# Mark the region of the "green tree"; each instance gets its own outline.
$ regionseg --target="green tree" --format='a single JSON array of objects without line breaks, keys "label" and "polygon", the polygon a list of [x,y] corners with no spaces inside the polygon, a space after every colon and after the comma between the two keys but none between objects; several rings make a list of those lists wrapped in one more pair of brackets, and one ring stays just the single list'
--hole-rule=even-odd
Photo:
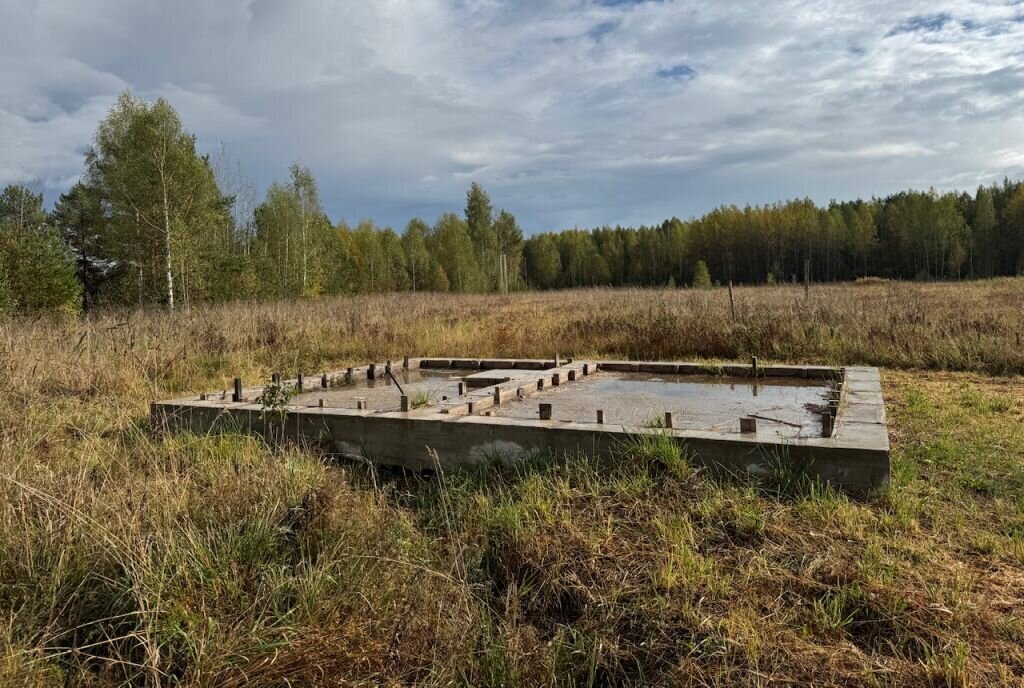
[{"label": "green tree", "polygon": [[404,249],[400,237],[389,227],[379,232],[378,237],[383,263],[383,291],[394,292],[405,290],[409,288],[409,278],[407,270],[407,263]]},{"label": "green tree", "polygon": [[998,241],[997,232],[998,222],[991,189],[979,187],[975,199],[974,220],[972,224],[972,249],[973,262],[979,274],[988,277],[993,276],[996,271],[996,261],[998,253]]},{"label": "green tree", "polygon": [[34,193],[22,185],[11,185],[0,194],[0,283],[0,307],[26,313],[49,312],[78,313],[81,305],[81,286],[76,277],[76,266],[73,254],[58,232],[47,223],[42,204],[42,195]]},{"label": "green tree", "polygon": [[428,242],[431,253],[446,275],[451,290],[457,292],[472,292],[484,289],[485,282],[473,249],[473,243],[468,232],[467,223],[451,212],[440,215]]},{"label": "green tree", "polygon": [[316,181],[309,169],[296,163],[289,167],[290,181],[286,184],[274,183],[268,188],[265,200],[255,209],[255,235],[253,241],[253,251],[266,294],[279,297],[300,296],[316,296],[324,293],[331,281],[329,261],[337,258],[338,246],[334,243],[338,238],[320,203]]},{"label": "green tree", "polygon": [[557,243],[551,234],[545,233],[530,238],[527,242],[524,250],[525,270],[528,281],[537,288],[544,289],[553,288],[559,286],[562,276],[562,263]]},{"label": "green tree", "polygon": [[46,223],[46,214],[43,208],[43,197],[41,193],[35,193],[27,186],[23,184],[12,184],[5,187],[0,194],[0,222],[20,230],[25,230],[42,226]]},{"label": "green tree", "polygon": [[15,311],[17,303],[7,281],[6,276],[3,272],[3,267],[0,265],[0,316],[9,315]]},{"label": "green tree", "polygon": [[430,291],[447,292],[450,288],[450,283],[444,269],[440,264],[435,262],[429,286]]},{"label": "green tree", "polygon": [[345,222],[341,220],[328,237],[324,257],[326,276],[325,292],[331,294],[350,294],[358,291],[359,283],[358,271],[359,267],[358,253],[352,232]]},{"label": "green tree", "polygon": [[1006,207],[1005,216],[1005,222],[1007,238],[1006,244],[1007,264],[1011,266],[1012,274],[1024,275],[1024,186],[1020,186],[1011,197]]},{"label": "green tree", "polygon": [[[109,214],[103,241],[106,254],[128,272],[136,276],[138,292],[144,299],[160,300],[173,310],[178,294],[175,283],[180,283],[187,299],[189,287],[201,296],[208,269],[203,249],[213,238],[223,234],[223,224],[230,222],[230,199],[223,198],[216,184],[208,159],[197,154],[194,136],[185,131],[177,112],[162,98],[150,104],[125,92],[99,126],[86,159],[86,185],[97,190]],[[130,300],[128,294],[120,294],[122,301]]]},{"label": "green tree", "polygon": [[430,281],[432,273],[432,260],[427,247],[427,237],[430,231],[429,226],[422,220],[418,218],[410,220],[402,237],[402,245],[404,250],[410,286],[413,292],[425,289]]},{"label": "green tree", "polygon": [[704,289],[712,287],[712,279],[707,265],[704,260],[698,260],[693,271],[693,278],[692,283],[693,287]]},{"label": "green tree", "polygon": [[104,257],[103,237],[107,234],[107,219],[104,211],[103,200],[98,190],[79,182],[59,198],[51,215],[51,220],[73,252],[76,260],[76,274],[83,287],[83,306],[87,308],[95,304],[103,285],[115,275],[117,265]]},{"label": "green tree", "polygon": [[386,260],[378,229],[371,220],[363,220],[357,226],[352,235],[356,249],[358,265],[358,292],[363,293],[375,293],[387,291]]},{"label": "green tree", "polygon": [[489,196],[478,183],[473,182],[467,193],[465,213],[466,230],[471,242],[476,260],[485,283],[481,288],[496,288],[498,281],[498,268],[499,254],[497,238],[494,225],[494,212]]},{"label": "green tree", "polygon": [[[523,242],[523,234],[513,214],[502,209],[493,223],[496,245],[496,249],[499,259],[499,282],[498,287],[507,290],[518,288],[521,281],[520,277],[522,266]],[[501,283],[502,268],[504,272],[504,284]]]}]

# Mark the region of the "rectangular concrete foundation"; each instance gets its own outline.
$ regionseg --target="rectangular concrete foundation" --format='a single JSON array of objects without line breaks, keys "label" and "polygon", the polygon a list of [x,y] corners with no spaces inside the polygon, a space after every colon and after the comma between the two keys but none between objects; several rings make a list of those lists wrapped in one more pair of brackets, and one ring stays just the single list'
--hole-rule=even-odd
[{"label": "rectangular concrete foundation", "polygon": [[[644,433],[662,433],[682,445],[695,462],[716,470],[757,475],[795,467],[855,494],[886,487],[889,475],[889,444],[878,369],[856,367],[707,365],[671,362],[587,361],[526,360],[408,359],[407,365],[374,364],[327,375],[304,375],[302,391],[279,412],[266,410],[256,399],[265,388],[242,388],[241,401],[233,402],[229,392],[216,392],[152,404],[152,422],[158,430],[197,432],[239,431],[316,443],[334,452],[413,469],[433,468],[433,453],[447,469],[492,460],[512,461],[540,453],[614,454]],[[547,421],[534,414],[541,403],[551,405],[552,417]],[[466,380],[495,383],[473,389]],[[287,380],[281,386],[293,389],[298,380]]]}]

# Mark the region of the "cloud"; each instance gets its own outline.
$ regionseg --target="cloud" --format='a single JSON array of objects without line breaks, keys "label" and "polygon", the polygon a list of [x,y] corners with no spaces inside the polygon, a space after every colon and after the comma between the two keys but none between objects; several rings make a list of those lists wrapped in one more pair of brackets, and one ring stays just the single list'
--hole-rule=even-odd
[{"label": "cloud", "polygon": [[332,218],[372,218],[400,227],[414,214],[433,220],[441,211],[460,208],[470,180],[482,182],[496,205],[514,211],[527,231],[621,223],[647,223],[699,213],[721,203],[769,202],[798,195],[827,199],[882,194],[909,187],[969,186],[1024,172],[1017,150],[1024,148],[1024,31],[1019,5],[979,0],[907,0],[896,17],[882,0],[707,3],[568,0],[383,0],[379,2],[281,3],[264,0],[180,0],[172,4],[155,0],[6,0],[0,8],[0,182],[39,177],[52,201],[81,171],[83,150],[119,91],[128,88],[147,98],[165,96],[177,107],[204,151],[212,152],[223,142],[261,187],[286,176],[288,163],[299,158],[315,172]]}]

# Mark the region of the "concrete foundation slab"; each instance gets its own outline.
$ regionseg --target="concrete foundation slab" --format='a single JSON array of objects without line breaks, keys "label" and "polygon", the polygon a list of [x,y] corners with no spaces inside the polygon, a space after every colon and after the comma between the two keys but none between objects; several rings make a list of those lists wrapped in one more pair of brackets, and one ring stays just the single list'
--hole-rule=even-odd
[{"label": "concrete foundation slab", "polygon": [[[253,402],[264,388],[245,387],[239,403],[220,391],[152,404],[153,425],[160,430],[206,432],[238,430],[319,443],[336,452],[416,469],[432,467],[431,451],[449,468],[490,460],[514,460],[541,452],[587,452],[610,455],[646,433],[663,433],[684,447],[697,463],[732,472],[763,474],[789,462],[842,488],[859,493],[886,486],[889,474],[889,445],[879,377],[877,369],[731,364],[718,366],[681,362],[582,361],[526,360],[408,358],[408,365],[392,366],[393,381],[380,363],[327,374],[328,388],[320,388],[321,374],[305,375],[303,392],[291,398],[283,413],[272,412]],[[551,404],[551,418],[542,420],[537,412],[540,404]],[[752,419],[753,432],[740,432],[740,418]],[[483,386],[473,389],[466,383],[473,378]],[[285,380],[281,385],[294,388],[297,380]]]}]

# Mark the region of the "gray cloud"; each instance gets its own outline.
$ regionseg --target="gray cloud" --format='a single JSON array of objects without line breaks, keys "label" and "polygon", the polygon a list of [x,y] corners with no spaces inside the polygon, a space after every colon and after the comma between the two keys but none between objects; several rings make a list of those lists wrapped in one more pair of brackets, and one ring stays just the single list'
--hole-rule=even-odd
[{"label": "gray cloud", "polygon": [[882,194],[910,186],[967,187],[1024,172],[1024,28],[1018,3],[975,0],[885,2],[741,2],[729,3],[604,1],[388,0],[372,3],[281,3],[265,0],[175,1],[149,0],[0,0],[0,184],[35,176],[52,199],[74,181],[95,127],[122,89],[171,99],[206,152],[224,144],[261,186],[285,175],[288,163],[299,158],[316,172],[331,217],[353,220],[368,216],[399,227],[413,214],[432,220],[442,210],[459,208],[470,180],[481,181],[497,205],[515,211],[528,231],[611,223],[640,223],[703,212],[720,203],[767,202],[806,194],[819,200]]}]

